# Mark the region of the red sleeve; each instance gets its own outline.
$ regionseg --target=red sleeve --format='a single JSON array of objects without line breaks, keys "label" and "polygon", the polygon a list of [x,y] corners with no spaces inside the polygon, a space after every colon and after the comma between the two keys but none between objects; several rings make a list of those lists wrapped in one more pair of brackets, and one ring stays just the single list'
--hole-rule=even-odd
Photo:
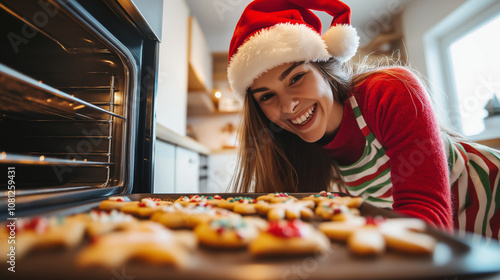
[{"label": "red sleeve", "polygon": [[364,91],[366,94],[360,94],[364,106],[360,106],[368,126],[386,149],[386,153],[390,159],[391,175],[393,186],[394,211],[406,215],[421,218],[433,225],[444,229],[451,230],[453,225],[451,211],[450,189],[447,162],[443,145],[440,136],[439,128],[429,100],[423,87],[413,74],[401,68],[388,69],[388,74],[374,74],[356,88],[357,91]]}]

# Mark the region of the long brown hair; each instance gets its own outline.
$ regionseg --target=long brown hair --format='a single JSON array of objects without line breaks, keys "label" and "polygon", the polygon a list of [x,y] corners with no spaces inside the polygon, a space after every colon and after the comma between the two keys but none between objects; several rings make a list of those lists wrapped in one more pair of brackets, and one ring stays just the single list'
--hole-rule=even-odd
[{"label": "long brown hair", "polygon": [[[305,142],[298,136],[279,127],[267,118],[250,94],[246,94],[243,107],[242,127],[239,134],[240,146],[236,171],[232,179],[232,191],[239,192],[312,192],[329,189],[333,182],[339,179],[329,157],[319,145]],[[346,79],[338,78],[342,76],[329,74],[341,65],[332,60],[328,62],[311,62],[325,77],[329,82],[334,92],[334,97],[337,102],[344,103],[348,96],[349,88]]]},{"label": "long brown hair", "polygon": [[[231,191],[238,192],[315,192],[323,190],[331,190],[334,183],[343,183],[337,166],[333,163],[328,155],[318,144],[305,142],[298,136],[279,127],[268,119],[250,94],[246,94],[243,106],[243,115],[241,129],[239,134],[240,148],[236,168],[231,183]],[[333,59],[325,62],[308,62],[316,67],[330,84],[336,102],[344,104],[355,87],[363,83],[370,76],[377,73],[384,73],[392,76],[407,84],[403,77],[391,68],[395,66],[404,67],[399,61],[389,61],[383,64],[369,64],[366,60],[356,65],[348,63],[342,64]],[[412,85],[408,83],[408,91],[413,92]]]}]

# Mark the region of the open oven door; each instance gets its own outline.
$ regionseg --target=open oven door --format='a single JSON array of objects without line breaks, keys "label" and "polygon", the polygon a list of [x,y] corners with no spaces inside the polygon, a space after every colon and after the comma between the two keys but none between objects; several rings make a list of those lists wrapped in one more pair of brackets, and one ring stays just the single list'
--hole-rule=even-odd
[{"label": "open oven door", "polygon": [[[112,1],[108,0],[46,0],[32,1],[0,0],[0,7],[0,115],[0,169],[3,175],[0,181],[1,192],[0,208],[14,210],[16,215],[25,215],[74,206],[102,199],[111,195],[139,192],[150,192],[153,178],[154,104],[156,88],[159,40],[131,0]],[[2,211],[2,216],[9,215],[6,211]]]}]

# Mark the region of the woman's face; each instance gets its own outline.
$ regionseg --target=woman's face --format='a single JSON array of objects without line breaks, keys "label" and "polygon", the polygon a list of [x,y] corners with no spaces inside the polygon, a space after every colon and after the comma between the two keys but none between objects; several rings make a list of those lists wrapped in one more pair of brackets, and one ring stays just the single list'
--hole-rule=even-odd
[{"label": "woman's face", "polygon": [[257,78],[250,88],[250,93],[268,119],[284,129],[295,134],[305,141],[311,143],[320,140],[325,134],[329,135],[335,133],[340,125],[343,113],[343,106],[334,100],[330,85],[319,71],[314,65],[307,63],[290,63],[276,67]]}]

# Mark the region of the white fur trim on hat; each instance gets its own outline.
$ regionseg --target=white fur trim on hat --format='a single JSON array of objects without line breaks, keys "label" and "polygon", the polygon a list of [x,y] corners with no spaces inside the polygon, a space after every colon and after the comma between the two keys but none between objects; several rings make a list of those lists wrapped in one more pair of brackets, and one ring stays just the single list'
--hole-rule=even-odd
[{"label": "white fur trim on hat", "polygon": [[300,24],[280,23],[266,29],[261,30],[246,40],[238,49],[236,53],[230,58],[230,62],[228,68],[228,77],[229,83],[233,91],[241,101],[244,97],[247,90],[259,76],[275,67],[291,62],[306,61],[325,61],[333,56],[342,63],[349,60],[355,53],[359,44],[359,39],[355,29],[348,25],[339,25],[331,27],[322,38],[316,31],[304,24]]},{"label": "white fur trim on hat", "polygon": [[275,67],[291,62],[300,61],[315,61],[326,60],[331,57],[328,52],[325,43],[316,31],[303,24],[298,24],[280,23],[269,28],[260,30],[239,47],[235,55],[230,58],[230,62],[228,68],[228,79],[232,89],[238,97],[242,98],[245,96],[247,88],[252,85],[254,80],[264,73]]},{"label": "white fur trim on hat", "polygon": [[328,52],[340,62],[344,62],[352,58],[355,54],[358,48],[360,39],[355,28],[350,25],[344,24],[337,24],[339,25],[331,26],[323,36],[323,40],[325,41],[328,48]]}]

